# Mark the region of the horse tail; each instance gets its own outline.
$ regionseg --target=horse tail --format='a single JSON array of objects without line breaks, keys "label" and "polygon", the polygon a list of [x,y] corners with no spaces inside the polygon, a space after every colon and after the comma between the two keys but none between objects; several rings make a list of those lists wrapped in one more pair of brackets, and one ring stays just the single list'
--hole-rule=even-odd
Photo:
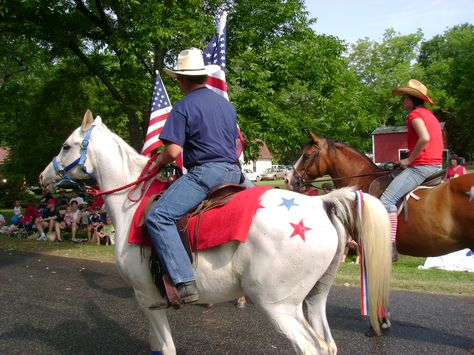
[{"label": "horse tail", "polygon": [[[389,305],[389,294],[391,271],[391,257],[390,224],[386,210],[378,199],[368,194],[361,195],[354,192],[354,188],[342,188],[321,197],[329,213],[335,215],[342,223],[346,229],[359,244],[363,251],[361,255],[361,272],[365,267],[368,304],[367,309],[371,324],[376,334],[380,336],[380,319],[389,316],[385,312]],[[354,203],[361,206],[361,211],[355,207]],[[359,204],[358,199],[363,200]]]}]

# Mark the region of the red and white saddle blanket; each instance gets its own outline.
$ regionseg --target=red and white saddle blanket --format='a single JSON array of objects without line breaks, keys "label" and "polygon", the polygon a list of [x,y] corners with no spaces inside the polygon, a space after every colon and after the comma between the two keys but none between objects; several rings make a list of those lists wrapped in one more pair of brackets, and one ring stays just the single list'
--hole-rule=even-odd
[{"label": "red and white saddle blanket", "polygon": [[[262,207],[259,202],[262,194],[272,188],[262,186],[244,190],[236,194],[226,205],[209,210],[202,215],[199,224],[197,250],[202,250],[218,246],[231,241],[245,242],[254,216],[258,208]],[[138,207],[133,218],[128,241],[133,244],[139,244],[151,246],[151,239],[145,228],[139,225],[142,218],[143,211],[149,198],[161,192],[165,187],[165,183],[155,180],[145,194]],[[192,250],[196,250],[194,243],[195,239],[194,234],[197,221],[197,216],[193,216],[188,224],[188,234],[190,239]]]}]

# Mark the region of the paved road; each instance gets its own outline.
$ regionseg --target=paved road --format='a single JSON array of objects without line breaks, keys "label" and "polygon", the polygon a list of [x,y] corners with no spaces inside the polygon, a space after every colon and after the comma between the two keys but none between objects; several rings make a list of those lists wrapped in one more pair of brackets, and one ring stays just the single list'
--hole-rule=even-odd
[{"label": "paved road", "polygon": [[[25,253],[0,249],[0,354],[148,354],[146,325],[133,297],[131,289],[122,281],[111,264]],[[367,329],[367,322],[359,317],[357,288],[333,287],[328,304],[328,317],[340,354],[468,354],[466,349],[474,343],[474,298],[432,295],[406,292],[392,292],[392,329],[388,335],[380,338],[367,338],[363,334]],[[168,312],[179,354],[292,354],[292,348],[285,338],[272,329],[251,304],[244,310],[236,310],[230,302],[210,309],[199,306],[188,306],[186,310]]]}]

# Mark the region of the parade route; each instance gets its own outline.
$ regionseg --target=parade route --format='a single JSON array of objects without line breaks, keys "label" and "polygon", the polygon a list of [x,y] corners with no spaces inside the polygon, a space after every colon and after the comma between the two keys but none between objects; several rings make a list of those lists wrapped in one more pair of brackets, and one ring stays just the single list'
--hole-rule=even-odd
[{"label": "parade route", "polygon": [[[146,321],[134,298],[132,289],[123,282],[113,264],[94,261],[72,259],[0,249],[0,354],[148,354]],[[328,301],[328,320],[340,354],[468,354],[467,349],[474,344],[474,297],[458,297],[396,291],[392,292],[392,329],[385,337],[369,338],[363,335],[368,328],[368,322],[361,317],[358,306],[358,288],[336,286],[332,289]],[[293,350],[288,341],[274,330],[252,304],[243,309],[236,309],[231,302],[208,308],[201,306],[188,306],[179,311],[168,310],[169,317],[178,354],[292,354]]]}]

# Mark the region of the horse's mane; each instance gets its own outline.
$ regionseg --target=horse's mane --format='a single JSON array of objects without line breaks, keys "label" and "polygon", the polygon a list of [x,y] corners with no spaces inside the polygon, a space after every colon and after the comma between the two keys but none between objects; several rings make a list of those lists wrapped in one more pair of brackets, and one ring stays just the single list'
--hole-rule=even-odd
[{"label": "horse's mane", "polygon": [[141,170],[142,166],[141,165],[146,161],[146,157],[140,154],[132,147],[125,141],[119,136],[113,132],[104,125],[103,127],[107,129],[108,132],[111,136],[113,140],[118,146],[121,152],[124,159],[127,159],[130,167],[136,167]]},{"label": "horse's mane", "polygon": [[347,151],[351,152],[360,157],[364,159],[369,165],[379,169],[376,164],[374,164],[372,160],[371,160],[364,154],[357,149],[350,145],[346,143],[339,141],[331,139],[326,139],[327,145],[328,145],[328,149],[330,153],[336,151],[336,146],[339,145],[345,148],[346,148],[346,150],[342,152],[347,156]]}]

